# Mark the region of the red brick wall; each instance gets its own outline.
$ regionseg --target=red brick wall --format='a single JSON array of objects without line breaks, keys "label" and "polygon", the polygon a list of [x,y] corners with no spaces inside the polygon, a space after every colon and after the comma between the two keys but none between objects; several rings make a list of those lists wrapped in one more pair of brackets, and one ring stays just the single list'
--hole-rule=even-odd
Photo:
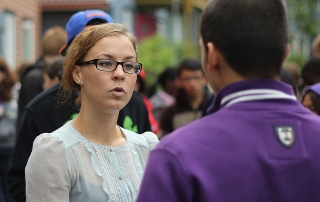
[{"label": "red brick wall", "polygon": [[13,13],[16,17],[16,65],[18,66],[21,64],[22,60],[22,21],[25,17],[33,21],[35,26],[35,59],[36,59],[40,56],[41,52],[40,53],[41,45],[41,5],[40,0],[0,0],[0,10],[3,11],[7,10]]}]

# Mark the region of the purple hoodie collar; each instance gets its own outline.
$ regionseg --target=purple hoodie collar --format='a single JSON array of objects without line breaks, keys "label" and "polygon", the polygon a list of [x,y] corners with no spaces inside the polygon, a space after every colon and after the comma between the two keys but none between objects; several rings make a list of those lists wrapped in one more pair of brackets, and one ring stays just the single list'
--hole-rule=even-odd
[{"label": "purple hoodie collar", "polygon": [[235,103],[239,102],[256,100],[271,99],[287,99],[296,100],[292,87],[280,81],[269,79],[250,79],[242,81],[233,83],[226,86],[221,90],[217,93],[215,98],[208,110],[208,113],[212,113],[218,111],[220,108],[227,107]]}]

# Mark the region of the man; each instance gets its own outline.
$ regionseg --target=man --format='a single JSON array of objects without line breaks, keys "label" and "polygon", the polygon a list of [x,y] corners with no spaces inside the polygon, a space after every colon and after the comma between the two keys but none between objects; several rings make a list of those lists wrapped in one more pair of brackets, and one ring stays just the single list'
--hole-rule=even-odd
[{"label": "man", "polygon": [[176,68],[172,67],[167,67],[159,76],[156,83],[154,84],[153,85],[151,89],[155,91],[158,85],[156,84],[160,84],[161,88],[155,94],[150,97],[150,102],[152,103],[153,109],[153,114],[157,121],[160,121],[160,113],[162,109],[173,104],[174,104],[175,100],[174,96],[176,92],[177,87],[176,84],[177,77],[176,72]]},{"label": "man", "polygon": [[173,131],[178,128],[191,122],[201,117],[202,115],[202,105],[205,98],[207,94],[206,90],[207,81],[204,75],[200,62],[194,59],[183,59],[179,64],[177,68],[177,72],[178,80],[177,79],[178,87],[177,94],[175,98],[175,103],[172,105],[163,109],[160,116],[160,127],[162,131],[162,137]]},{"label": "man", "polygon": [[320,194],[319,190],[320,182],[320,119],[302,106],[296,99],[291,86],[279,81],[279,76],[282,63],[289,53],[288,42],[288,29],[285,9],[283,0],[211,0],[207,4],[202,16],[200,45],[202,52],[202,66],[206,76],[216,96],[207,116],[175,131],[163,139],[151,153],[148,162],[137,201],[164,201],[168,202],[177,201],[190,202],[217,201],[221,202],[238,201],[283,202],[320,201]]},{"label": "man", "polygon": [[32,65],[26,69],[21,77],[21,88],[19,92],[18,109],[18,115],[17,126],[19,127],[23,113],[24,109],[29,102],[37,95],[43,91],[43,67],[54,57],[60,55],[60,51],[62,47],[65,43],[67,36],[66,31],[62,27],[56,26],[49,29],[44,33],[42,41],[42,50],[43,56],[39,59]]},{"label": "man", "polygon": [[[8,174],[8,181],[9,191],[13,199],[18,202],[22,201],[26,201],[25,188],[25,167],[32,150],[32,145],[35,138],[42,133],[51,132],[62,126],[66,122],[77,116],[79,109],[75,107],[75,103],[60,103],[58,90],[60,85],[58,83],[47,90],[41,93],[28,104],[25,110],[21,121],[21,125],[18,130],[18,137],[15,149],[14,150]],[[142,133],[146,131],[151,131],[147,110],[139,93],[134,93],[130,101],[120,112],[118,119],[118,125],[129,130],[139,133]],[[65,54],[69,45],[71,44],[73,39],[87,26],[104,23],[108,23],[112,22],[111,16],[104,12],[99,10],[88,10],[78,12],[71,17],[67,24],[66,28],[68,35],[67,46],[63,49],[63,53]]]}]

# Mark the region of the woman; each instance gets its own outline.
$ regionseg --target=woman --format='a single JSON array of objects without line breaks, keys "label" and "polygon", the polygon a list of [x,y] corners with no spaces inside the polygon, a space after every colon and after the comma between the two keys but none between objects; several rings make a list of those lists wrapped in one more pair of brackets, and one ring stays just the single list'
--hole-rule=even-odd
[{"label": "woman", "polygon": [[10,159],[15,143],[16,124],[17,114],[17,92],[15,88],[16,78],[12,71],[9,68],[4,58],[0,57],[0,175],[2,191],[4,193],[4,197],[5,201],[13,201],[9,196],[6,183],[6,176],[9,165]]},{"label": "woman", "polygon": [[320,115],[320,83],[316,83],[316,84],[306,87],[302,94],[301,101],[301,102],[303,105],[305,107],[315,114]]},{"label": "woman", "polygon": [[153,107],[150,101],[146,95],[146,85],[145,81],[146,75],[145,71],[142,68],[142,70],[138,76],[137,75],[137,80],[134,89],[142,94],[143,100],[148,112],[148,116],[151,127],[152,132],[156,134],[157,136],[160,131],[160,127],[158,122],[155,118],[152,112],[153,111]]},{"label": "woman", "polygon": [[65,96],[72,98],[74,94],[79,95],[76,101],[81,105],[80,113],[77,117],[52,133],[39,135],[34,142],[33,150],[26,167],[26,189],[27,201],[134,201],[136,197],[149,153],[158,141],[156,135],[150,132],[140,135],[116,126],[119,111],[127,104],[132,95],[138,73],[142,70],[142,65],[137,62],[136,43],[135,37],[125,29],[124,25],[116,24],[103,24],[87,28],[76,37],[69,48],[65,61],[64,72],[62,78],[62,84]]}]

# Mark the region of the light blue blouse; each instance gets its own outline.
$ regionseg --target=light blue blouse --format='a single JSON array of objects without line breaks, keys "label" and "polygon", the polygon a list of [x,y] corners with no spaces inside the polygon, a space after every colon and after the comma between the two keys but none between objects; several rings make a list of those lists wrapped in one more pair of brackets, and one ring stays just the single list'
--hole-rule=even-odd
[{"label": "light blue blouse", "polygon": [[151,132],[146,132],[140,135],[125,129],[121,128],[126,138],[126,142],[122,145],[114,147],[110,146],[106,146],[89,141],[76,131],[69,121],[63,126],[54,132],[42,134],[35,139],[32,152],[26,167],[26,189],[27,201],[60,201],[58,202],[69,201],[83,202],[92,201],[125,201],[123,202],[135,201],[137,196],[148,156],[151,149],[155,146],[158,141],[157,136]]}]

